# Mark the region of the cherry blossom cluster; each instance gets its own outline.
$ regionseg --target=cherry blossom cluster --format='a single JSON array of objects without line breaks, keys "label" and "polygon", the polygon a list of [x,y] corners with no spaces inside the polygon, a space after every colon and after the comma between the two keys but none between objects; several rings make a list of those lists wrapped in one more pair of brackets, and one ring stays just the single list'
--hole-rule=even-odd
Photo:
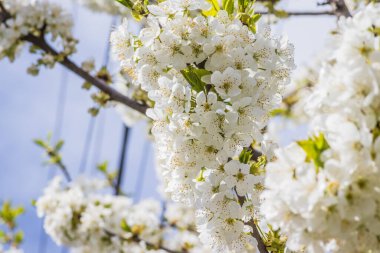
[{"label": "cherry blossom cluster", "polygon": [[335,252],[343,253],[366,252],[380,252],[380,187],[380,68],[380,5],[372,4],[351,18],[340,20],[338,29],[333,36],[333,51],[323,62],[316,86],[309,98],[305,109],[312,118],[310,123],[314,137],[308,140],[300,141],[277,151],[277,161],[268,164],[263,197],[262,212],[266,219],[275,229],[280,228],[282,233],[288,237],[287,246],[290,250],[314,253]]},{"label": "cherry blossom cluster", "polygon": [[146,200],[134,205],[131,200],[124,196],[115,196],[105,193],[104,190],[108,184],[102,180],[80,179],[66,185],[62,184],[61,178],[57,177],[50,184],[36,203],[37,210],[39,217],[44,217],[44,228],[47,234],[58,244],[71,248],[73,252],[83,253],[90,252],[106,253],[111,252],[167,252],[166,249],[178,252],[185,250],[189,252],[208,252],[208,249],[202,246],[196,233],[192,230],[194,226],[194,210],[170,203],[167,210],[164,214],[165,218],[162,222],[160,202],[150,200]]},{"label": "cherry blossom cluster", "polygon": [[238,158],[242,151],[248,149],[253,145],[270,158],[271,143],[264,139],[261,132],[267,123],[269,112],[281,102],[280,89],[288,83],[290,72],[294,68],[293,57],[293,48],[286,39],[276,39],[271,37],[270,28],[259,22],[256,32],[223,9],[218,11],[215,16],[203,16],[199,10],[208,10],[211,6],[203,0],[189,1],[168,0],[155,5],[148,6],[150,13],[147,19],[147,25],[137,37],[128,32],[128,24],[126,20],[112,33],[111,38],[114,53],[121,62],[122,68],[130,73],[133,80],[147,92],[154,105],[147,113],[154,121],[152,130],[157,150],[159,172],[163,179],[165,191],[172,199],[197,208],[197,225],[201,240],[218,252],[233,250],[237,252],[254,251],[256,242],[250,232],[250,227],[244,223],[254,218],[254,208],[257,204],[257,197],[261,189],[262,175],[246,162],[242,162]]},{"label": "cherry blossom cluster", "polygon": [[7,58],[13,62],[20,52],[29,36],[38,37],[48,35],[51,40],[57,44],[59,51],[59,55],[54,55],[40,51],[34,46],[29,47],[32,53],[39,53],[40,56],[36,63],[31,66],[28,70],[29,74],[37,75],[41,65],[51,68],[54,66],[55,62],[75,52],[77,42],[72,36],[71,29],[73,25],[71,17],[57,5],[43,0],[30,1],[24,0],[0,0],[1,9],[0,10],[0,59]]}]

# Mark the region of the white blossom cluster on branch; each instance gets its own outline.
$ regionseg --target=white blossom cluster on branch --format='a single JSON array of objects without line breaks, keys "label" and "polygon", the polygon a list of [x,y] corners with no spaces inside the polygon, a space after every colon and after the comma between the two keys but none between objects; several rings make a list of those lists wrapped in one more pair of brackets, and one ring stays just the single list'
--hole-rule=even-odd
[{"label": "white blossom cluster on branch", "polygon": [[313,137],[308,140],[300,141],[277,151],[277,161],[268,164],[263,199],[262,212],[268,222],[275,228],[280,228],[282,233],[288,237],[287,246],[290,250],[314,253],[337,252],[341,253],[380,252],[380,187],[380,68],[380,5],[371,4],[352,18],[340,20],[338,29],[333,36],[333,49],[324,62],[315,88],[307,100],[306,110],[310,117]]},{"label": "white blossom cluster on branch", "polygon": [[256,242],[251,233],[251,228],[244,223],[254,218],[254,211],[261,188],[262,174],[237,158],[245,148],[250,148],[253,144],[270,158],[271,143],[263,138],[261,131],[266,126],[269,112],[281,102],[280,89],[288,83],[290,72],[294,68],[293,57],[293,48],[286,39],[276,39],[271,36],[269,27],[259,23],[256,34],[238,19],[221,9],[215,16],[204,17],[198,10],[208,10],[211,6],[203,0],[189,1],[169,0],[148,7],[150,14],[147,18],[147,25],[137,37],[129,33],[126,20],[112,33],[111,40],[114,54],[120,59],[121,65],[148,94],[149,98],[154,102],[154,108],[148,110],[148,114],[154,121],[152,132],[155,140],[160,170],[165,186],[165,190],[174,200],[197,207],[197,224],[202,242],[211,246],[214,251],[221,252],[231,250],[237,252],[256,251]]},{"label": "white blossom cluster on branch", "polygon": [[194,210],[173,203],[169,204],[162,220],[160,203],[152,200],[146,200],[134,205],[128,197],[122,196],[114,196],[103,192],[108,185],[104,180],[80,179],[66,185],[61,182],[61,178],[57,176],[44,191],[43,195],[37,200],[36,205],[39,216],[44,218],[44,228],[48,235],[58,244],[71,248],[73,252],[82,253],[93,252],[98,253],[121,252],[131,253],[154,252],[167,252],[167,248],[173,252],[210,252],[200,243],[197,233],[193,232],[194,225]]},{"label": "white blossom cluster on branch", "polygon": [[51,68],[54,66],[55,62],[75,52],[77,42],[73,37],[71,32],[73,24],[71,17],[57,5],[43,0],[30,1],[28,0],[0,0],[1,9],[0,10],[0,18],[2,22],[0,24],[0,59],[7,58],[13,62],[22,49],[28,36],[31,35],[38,37],[47,35],[58,46],[60,54],[57,56],[44,52],[33,46],[28,49],[33,53],[38,53],[40,56],[36,63],[31,66],[28,70],[29,73],[35,75],[37,74],[41,65]]}]

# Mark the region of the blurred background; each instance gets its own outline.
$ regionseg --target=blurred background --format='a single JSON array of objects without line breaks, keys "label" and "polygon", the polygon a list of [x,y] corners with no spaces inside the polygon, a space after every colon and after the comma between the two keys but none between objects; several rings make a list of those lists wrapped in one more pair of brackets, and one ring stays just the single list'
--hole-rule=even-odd
[{"label": "blurred background", "polygon": [[[25,233],[24,251],[30,253],[48,253],[63,252],[67,250],[58,248],[43,232],[42,221],[37,218],[35,209],[30,202],[42,194],[43,189],[51,178],[59,173],[57,168],[41,165],[47,159],[43,155],[43,151],[31,141],[36,138],[45,138],[50,131],[54,142],[62,138],[66,142],[62,151],[63,160],[74,177],[80,174],[91,176],[99,176],[96,168],[97,164],[107,160],[111,169],[117,169],[122,153],[124,126],[118,114],[112,109],[102,109],[97,117],[93,118],[87,111],[93,104],[88,91],[81,89],[83,80],[58,65],[52,70],[42,70],[36,78],[26,74],[26,69],[34,59],[25,51],[16,62],[11,64],[7,61],[0,61],[0,201],[12,200],[14,204],[26,206],[26,214],[21,217],[19,224]],[[157,189],[158,184],[155,174],[153,149],[146,137],[146,127],[141,123],[131,129],[126,147],[123,183],[123,190],[137,201],[144,198],[161,199]],[[79,63],[89,58],[95,58],[97,69],[108,62],[108,40],[110,29],[115,25],[115,18],[105,14],[94,13],[71,1],[59,1],[73,16],[75,24],[74,33],[79,40],[78,51],[73,58],[75,62]],[[298,67],[312,62],[314,54],[323,51],[328,32],[335,27],[336,17],[318,16],[316,17],[291,17],[276,24],[273,29],[275,34],[286,34],[295,46],[295,59]],[[324,10],[316,6],[317,0],[285,0],[282,4],[282,8],[288,10]],[[306,132],[304,126],[283,132],[281,142],[282,146],[290,141],[304,136]],[[116,64],[111,62],[110,68],[116,71]]]}]

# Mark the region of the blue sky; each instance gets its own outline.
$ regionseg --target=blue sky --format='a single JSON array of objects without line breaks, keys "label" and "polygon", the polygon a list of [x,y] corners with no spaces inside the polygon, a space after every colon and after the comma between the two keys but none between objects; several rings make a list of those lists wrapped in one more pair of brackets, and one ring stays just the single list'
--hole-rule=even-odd
[{"label": "blue sky", "polygon": [[[42,151],[33,144],[32,139],[45,137],[48,132],[53,132],[54,139],[61,138],[66,141],[62,152],[64,161],[72,175],[77,175],[83,159],[83,153],[91,117],[86,110],[92,106],[89,92],[81,89],[82,80],[58,66],[52,70],[42,70],[38,78],[26,75],[26,69],[35,59],[25,51],[12,65],[6,60],[0,61],[0,201],[11,199],[16,204],[24,205],[28,211],[20,220],[20,227],[25,230],[26,237],[24,248],[26,253],[61,252],[48,238],[46,251],[38,250],[42,238],[47,239],[41,232],[41,222],[36,216],[35,211],[30,203],[40,195],[48,180],[56,172],[55,168],[41,166],[44,159]],[[152,197],[159,198],[156,188],[157,182],[154,173],[153,151],[145,135],[145,126],[140,124],[132,129],[128,145],[126,173],[124,180],[124,191],[133,194],[136,190],[140,191],[138,195],[142,198]],[[74,5],[69,1],[63,1],[68,11],[75,11],[75,36],[80,39],[77,54],[73,57],[75,61],[79,62],[91,57],[95,58],[98,68],[102,64],[112,18],[104,14],[94,13]],[[335,21],[334,17],[315,17],[313,18],[291,18],[276,26],[275,33],[286,33],[296,47],[296,61],[298,66],[311,61],[313,54],[323,49],[328,30],[334,27]],[[95,119],[93,137],[88,149],[85,171],[86,175],[96,175],[95,165],[108,159],[112,168],[116,168],[122,139],[123,125],[117,114],[111,109],[106,109]],[[315,10],[316,0],[288,0],[283,5],[288,9]],[[142,187],[136,187],[138,171],[145,167],[146,169]],[[284,140],[286,142],[296,137],[298,130],[285,133]],[[57,115],[64,115],[58,122]]]}]

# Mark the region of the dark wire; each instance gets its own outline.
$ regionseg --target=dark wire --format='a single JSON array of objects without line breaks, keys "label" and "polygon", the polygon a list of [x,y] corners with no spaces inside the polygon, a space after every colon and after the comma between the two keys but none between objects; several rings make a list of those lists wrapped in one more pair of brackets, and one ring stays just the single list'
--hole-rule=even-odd
[{"label": "dark wire", "polygon": [[[97,125],[97,117],[92,117],[92,115],[88,125],[87,130],[85,142],[82,152],[82,156],[80,165],[79,169],[79,173],[81,174],[85,172],[87,167],[88,160],[92,142],[93,142],[93,138],[95,126],[96,123]],[[109,65],[110,55],[110,48],[109,37],[112,30],[115,25],[117,20],[118,19],[115,15],[112,19],[109,30],[106,42],[106,45],[103,58],[103,66],[107,66]],[[94,159],[96,159],[100,156],[94,156]],[[100,126],[98,127],[101,129],[104,127]],[[102,145],[102,143],[99,144]]]},{"label": "dark wire", "polygon": [[[96,168],[97,163],[101,161],[97,160],[101,157],[103,145],[105,127],[106,123],[107,114],[100,113],[98,121],[99,121],[95,138],[93,152],[93,157],[91,165],[91,168]],[[106,49],[104,53],[104,63],[105,65],[109,65],[110,61],[110,44],[108,40],[106,43]],[[114,26],[115,27],[116,26],[118,19],[117,15],[112,18],[111,25],[109,31],[109,36],[106,38],[109,39],[111,33]]]},{"label": "dark wire", "polygon": [[123,138],[120,156],[118,168],[118,171],[115,185],[114,190],[115,195],[119,195],[121,193],[121,189],[123,181],[123,176],[125,168],[125,164],[127,149],[129,133],[130,129],[126,126],[124,126],[123,129]]}]

